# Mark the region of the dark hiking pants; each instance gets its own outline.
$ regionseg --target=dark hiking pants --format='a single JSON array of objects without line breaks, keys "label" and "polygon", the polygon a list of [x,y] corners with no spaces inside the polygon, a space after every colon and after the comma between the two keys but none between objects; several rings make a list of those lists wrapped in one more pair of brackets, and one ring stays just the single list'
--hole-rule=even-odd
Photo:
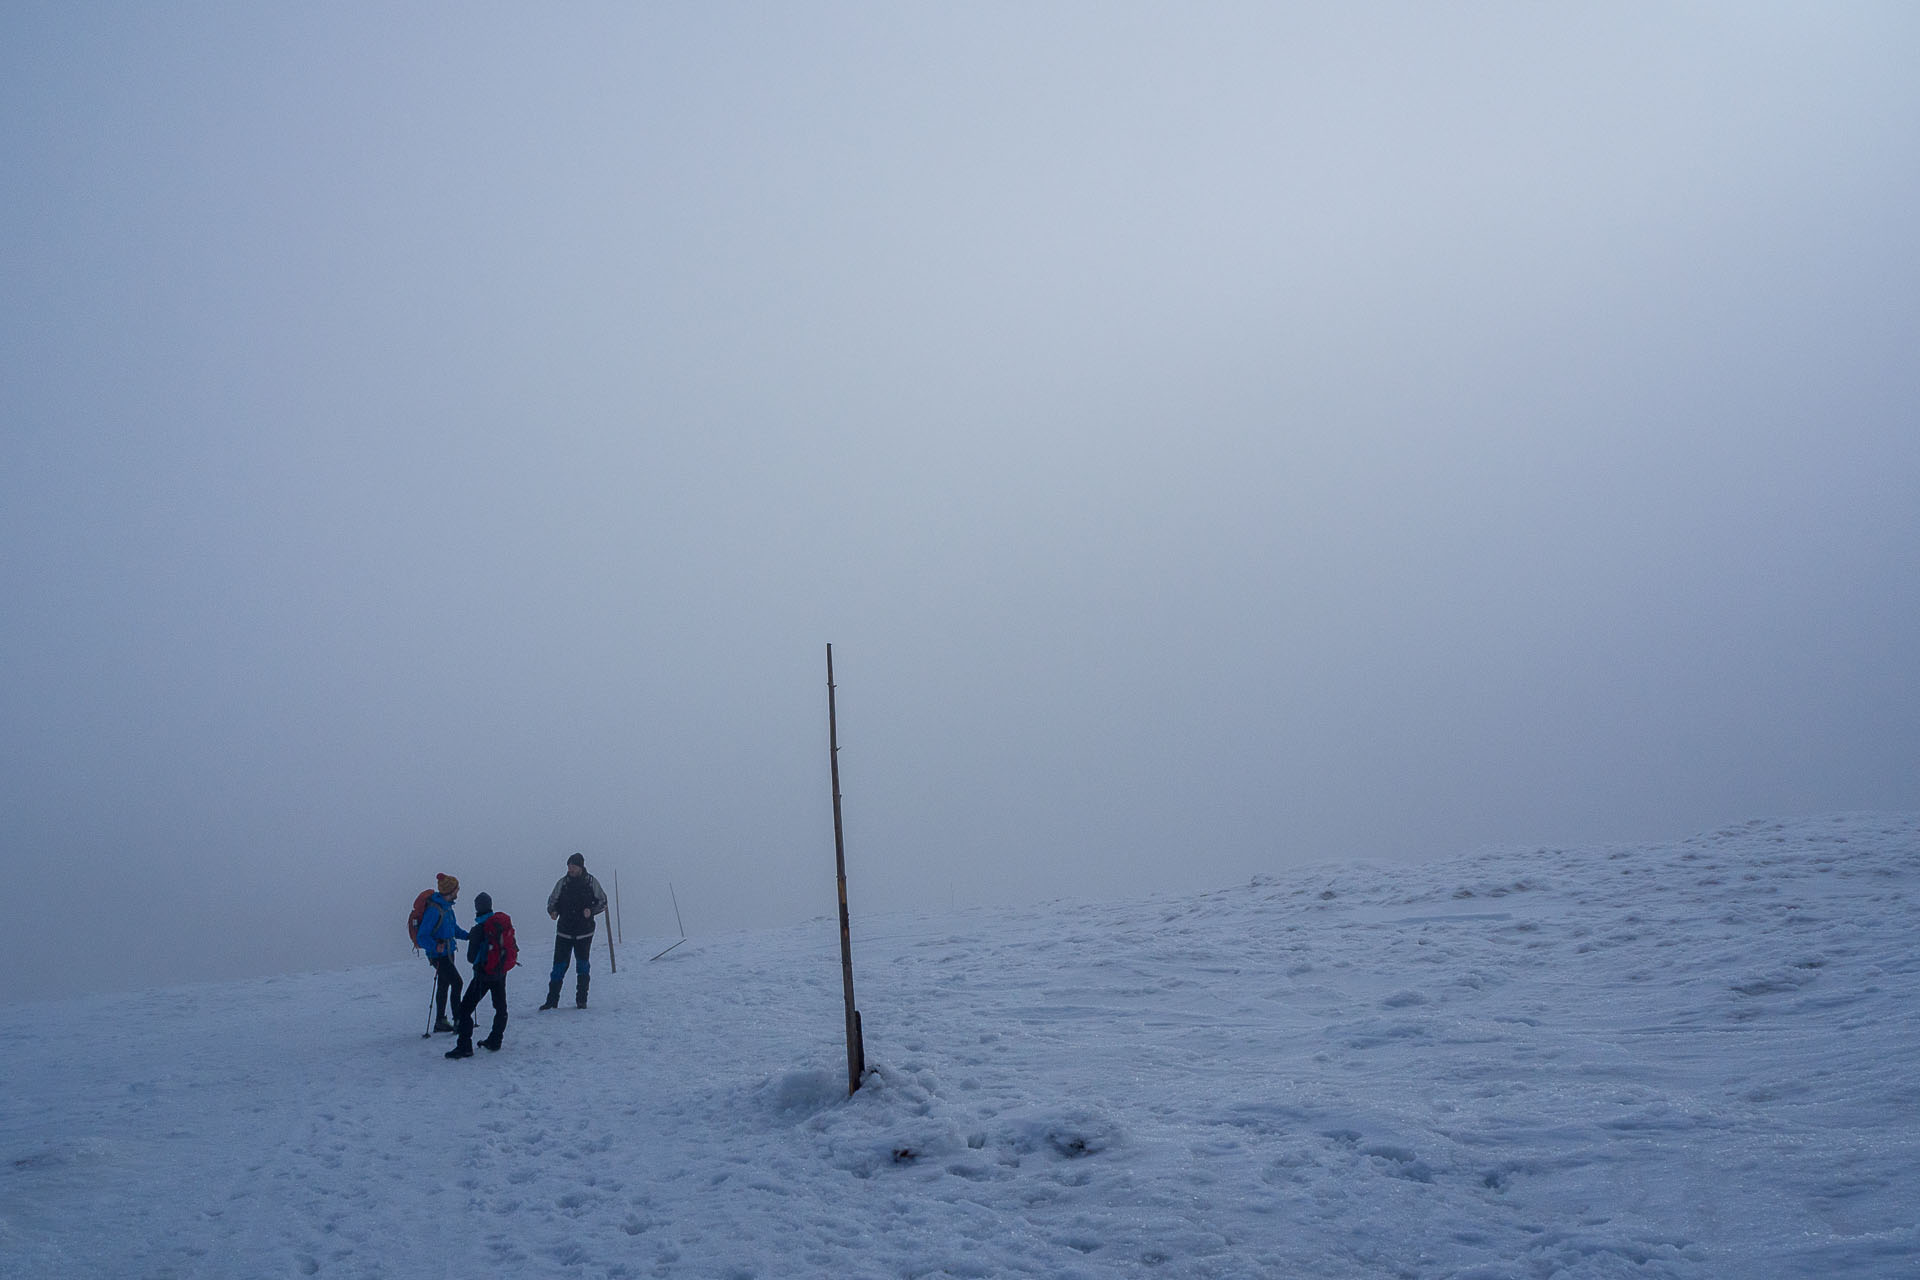
[{"label": "dark hiking pants", "polygon": [[589,955],[593,938],[592,933],[577,938],[560,935],[556,936],[553,965],[549,980],[550,984],[560,983],[566,974],[570,957],[572,958],[578,975],[585,978],[589,973]]},{"label": "dark hiking pants", "polygon": [[492,998],[493,1014],[489,1040],[498,1045],[508,1019],[506,996],[506,975],[475,974],[458,1006],[457,1031],[461,1045],[470,1045],[474,1026],[474,1014],[483,996],[490,994]]},{"label": "dark hiking pants", "polygon": [[430,959],[436,974],[435,1003],[438,1018],[447,1018],[450,1000],[456,1007],[462,996],[463,982],[451,956],[434,956]]}]

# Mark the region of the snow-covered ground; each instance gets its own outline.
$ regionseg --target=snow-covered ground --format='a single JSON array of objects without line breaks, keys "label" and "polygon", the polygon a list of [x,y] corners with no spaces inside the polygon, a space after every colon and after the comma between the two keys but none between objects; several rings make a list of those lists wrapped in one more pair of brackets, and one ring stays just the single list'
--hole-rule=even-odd
[{"label": "snow-covered ground", "polygon": [[505,1050],[450,1063],[450,1036],[422,1039],[429,972],[423,962],[0,1009],[0,1276],[397,1276],[1913,1277],[1920,1258],[1920,816],[1847,815],[1734,827],[1672,845],[1493,852],[1428,865],[1289,873],[1199,897],[862,920],[854,878],[856,979],[873,1076],[853,1099],[845,1095],[836,923],[690,942],[651,965],[647,940],[629,940],[616,976],[599,950],[591,1010],[537,1012],[550,936],[539,904],[499,903],[525,923]]}]

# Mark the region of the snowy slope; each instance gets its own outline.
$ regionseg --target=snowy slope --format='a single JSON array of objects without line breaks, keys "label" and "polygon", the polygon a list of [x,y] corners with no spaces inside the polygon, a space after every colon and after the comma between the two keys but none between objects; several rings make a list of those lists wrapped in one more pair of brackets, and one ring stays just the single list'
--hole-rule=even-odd
[{"label": "snowy slope", "polygon": [[691,942],[653,965],[636,939],[613,976],[597,951],[593,1009],[536,1013],[546,948],[539,904],[499,904],[529,920],[504,1052],[448,1063],[449,1036],[422,1039],[428,975],[423,962],[0,1009],[0,1276],[900,1276],[1909,1277],[1920,1273],[1920,817],[1850,815],[1722,830],[1675,845],[1489,853],[1442,863],[1287,874],[1197,898],[860,920],[856,866],[856,980],[875,1077],[845,1099],[835,925]]}]

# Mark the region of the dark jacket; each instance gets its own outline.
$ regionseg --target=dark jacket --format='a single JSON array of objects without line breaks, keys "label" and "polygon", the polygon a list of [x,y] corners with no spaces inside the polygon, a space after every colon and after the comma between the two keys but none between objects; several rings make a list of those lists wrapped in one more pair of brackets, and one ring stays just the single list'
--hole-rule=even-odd
[{"label": "dark jacket", "polygon": [[563,875],[549,896],[547,908],[550,913],[557,913],[556,927],[558,936],[575,938],[594,934],[596,921],[582,912],[590,909],[595,915],[607,910],[608,900],[598,881],[588,872],[580,876]]}]

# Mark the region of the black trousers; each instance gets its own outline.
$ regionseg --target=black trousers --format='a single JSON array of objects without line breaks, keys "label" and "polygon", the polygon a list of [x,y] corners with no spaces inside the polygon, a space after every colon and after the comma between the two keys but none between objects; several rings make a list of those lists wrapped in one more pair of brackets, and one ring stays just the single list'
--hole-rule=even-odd
[{"label": "black trousers", "polygon": [[430,958],[436,974],[435,995],[435,1005],[438,1017],[443,1018],[447,1016],[450,1000],[457,1007],[462,995],[463,982],[451,956],[435,956]]},{"label": "black trousers", "polygon": [[589,934],[576,939],[556,934],[553,965],[549,980],[550,984],[560,983],[566,974],[570,957],[578,975],[583,980],[589,975],[589,955],[594,935]]},{"label": "black trousers", "polygon": [[498,1045],[508,1019],[505,974],[494,976],[475,973],[458,1007],[457,1030],[460,1044],[470,1047],[474,1024],[474,1013],[483,996],[491,994],[493,1006],[493,1018],[488,1039]]}]

